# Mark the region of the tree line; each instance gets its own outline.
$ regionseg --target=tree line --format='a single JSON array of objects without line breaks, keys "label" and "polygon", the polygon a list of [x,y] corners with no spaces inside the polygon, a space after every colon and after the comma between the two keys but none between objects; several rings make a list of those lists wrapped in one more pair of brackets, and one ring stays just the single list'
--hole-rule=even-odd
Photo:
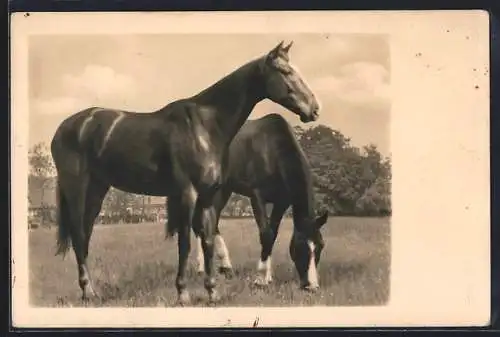
[{"label": "tree line", "polygon": [[375,145],[370,144],[360,148],[351,144],[351,140],[340,132],[323,125],[319,125],[313,128],[305,129],[299,126],[294,127],[295,134],[311,165],[314,178],[315,197],[318,208],[326,208],[331,214],[347,216],[387,216],[392,214],[391,199],[391,159],[382,155]]},{"label": "tree line", "polygon": [[[354,216],[387,216],[392,213],[391,202],[391,162],[390,157],[384,157],[374,144],[370,144],[360,148],[351,144],[351,140],[340,132],[324,125],[308,128],[294,126],[294,133],[310,163],[314,180],[314,186],[316,205],[317,209],[327,209],[331,215]],[[54,196],[55,182],[55,169],[48,147],[45,143],[38,143],[29,150],[29,161],[30,169],[28,181],[29,190],[28,197],[30,206],[36,208],[36,213],[44,218],[51,218],[49,209],[53,209],[55,200],[46,201],[45,195],[50,191]],[[111,222],[121,218],[127,218],[134,222],[138,219],[152,220],[146,206],[147,196],[124,192],[117,189],[111,188],[103,203],[102,211]],[[233,194],[223,212],[223,216],[251,216],[251,209],[249,199],[240,195]],[[33,204],[34,195],[40,202]]]}]

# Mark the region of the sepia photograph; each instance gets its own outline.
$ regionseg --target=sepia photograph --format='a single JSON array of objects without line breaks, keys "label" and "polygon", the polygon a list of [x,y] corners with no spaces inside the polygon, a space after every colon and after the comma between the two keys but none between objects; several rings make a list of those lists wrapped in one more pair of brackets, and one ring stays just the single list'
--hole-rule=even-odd
[{"label": "sepia photograph", "polygon": [[[105,326],[247,326],[371,325],[428,324],[435,318],[435,324],[483,322],[489,305],[489,253],[489,198],[487,133],[488,127],[488,19],[481,12],[465,11],[459,14],[408,14],[330,12],[306,13],[175,13],[19,14],[13,21],[12,75],[13,193],[13,306],[19,308],[14,320],[26,324]],[[443,304],[458,293],[466,297],[462,310],[440,320],[427,307],[425,315],[419,315],[418,304],[405,312],[400,309],[410,299],[442,293],[446,278],[457,279],[457,267],[463,280],[439,299]],[[409,50],[400,29],[419,37],[416,26],[405,26],[405,19],[416,22],[428,34],[437,29],[440,16],[447,23],[436,36],[449,44],[427,43]],[[461,116],[460,127],[468,127],[468,137],[449,129],[451,115]],[[451,48],[470,51],[470,55],[454,61],[443,55]],[[472,80],[445,88],[450,73]],[[472,217],[477,225],[467,233],[455,230]],[[398,267],[403,265],[418,274],[418,280]],[[427,265],[425,261],[439,258],[452,260]],[[458,28],[466,16],[473,19],[468,26]],[[125,26],[132,15],[138,17],[136,23]],[[86,312],[80,321],[71,312]],[[469,180],[471,172],[477,172],[475,183]],[[442,278],[431,286],[427,278]],[[197,16],[205,24],[192,25]],[[460,196],[447,185],[465,192]],[[141,309],[158,311],[139,315]],[[355,23],[366,19],[366,28]],[[169,321],[152,319],[166,315]],[[62,313],[58,322],[53,310]],[[455,167],[456,173],[442,168]]]}]

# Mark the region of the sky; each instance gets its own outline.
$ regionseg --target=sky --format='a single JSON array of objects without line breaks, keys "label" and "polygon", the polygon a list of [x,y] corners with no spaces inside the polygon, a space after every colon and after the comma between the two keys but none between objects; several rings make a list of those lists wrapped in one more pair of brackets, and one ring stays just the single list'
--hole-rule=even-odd
[{"label": "sky", "polygon": [[294,34],[286,35],[256,34],[248,35],[234,34],[220,35],[198,34],[149,34],[145,35],[43,35],[30,37],[29,52],[30,146],[40,142],[49,143],[59,123],[71,114],[91,106],[97,106],[142,112],[150,112],[178,99],[196,94],[245,63],[268,52],[282,40],[294,42],[290,52],[290,61],[298,69],[321,103],[320,119],[314,123],[302,124],[296,115],[269,100],[263,101],[256,106],[249,118],[254,119],[273,112],[281,113],[291,124],[306,127],[323,124],[341,132],[356,146],[375,144],[384,155],[390,155],[390,51],[388,38],[383,35],[368,35]]}]

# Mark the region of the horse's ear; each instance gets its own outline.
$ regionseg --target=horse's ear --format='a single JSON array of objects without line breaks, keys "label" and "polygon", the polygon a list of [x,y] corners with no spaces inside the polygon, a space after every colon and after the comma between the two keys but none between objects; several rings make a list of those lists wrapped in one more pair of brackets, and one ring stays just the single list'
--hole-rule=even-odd
[{"label": "horse's ear", "polygon": [[284,41],[282,40],[281,42],[268,53],[268,58],[273,59],[275,59],[279,54],[283,47]]},{"label": "horse's ear", "polygon": [[293,41],[289,41],[291,42],[286,46],[282,48],[282,50],[284,53],[288,53],[290,49],[293,44]]},{"label": "horse's ear", "polygon": [[325,210],[320,213],[320,214],[316,219],[316,227],[319,229],[321,229],[323,225],[327,222],[328,216],[328,212],[329,211]]}]

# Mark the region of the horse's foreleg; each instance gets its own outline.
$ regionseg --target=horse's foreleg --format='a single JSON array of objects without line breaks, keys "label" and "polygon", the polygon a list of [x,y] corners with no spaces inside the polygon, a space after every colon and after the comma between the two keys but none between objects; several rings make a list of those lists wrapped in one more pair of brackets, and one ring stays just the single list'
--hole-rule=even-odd
[{"label": "horse's foreleg", "polygon": [[169,197],[168,205],[169,221],[176,221],[175,226],[178,236],[178,270],[176,280],[176,286],[178,294],[178,305],[187,305],[190,301],[189,293],[186,288],[187,279],[186,279],[188,259],[190,251],[190,233],[192,226],[192,220],[194,215],[197,197],[196,191],[192,187],[185,190],[180,198],[176,197]]},{"label": "horse's foreleg", "polygon": [[202,274],[205,272],[204,263],[204,259],[203,250],[202,246],[201,239],[198,235],[195,234],[196,244],[196,254],[197,266],[197,270],[198,274]]},{"label": "horse's foreleg", "polygon": [[214,244],[215,249],[215,253],[220,260],[221,264],[219,268],[219,272],[223,274],[228,278],[232,276],[233,270],[231,261],[228,250],[223,237],[220,232],[220,216],[223,209],[227,203],[231,194],[231,193],[228,189],[223,187],[216,194],[213,202],[213,206],[216,214],[215,224],[216,223]]},{"label": "horse's foreleg", "polygon": [[[268,226],[267,233],[270,237],[266,240],[261,240],[261,261],[271,261],[271,256],[273,247],[278,233],[279,227],[287,207],[282,204],[274,204],[273,207]],[[272,269],[269,262],[266,271],[266,281],[272,282]]]},{"label": "horse's foreleg", "polygon": [[221,262],[219,269],[219,272],[225,275],[226,278],[230,278],[233,274],[233,269],[231,260],[229,255],[229,251],[225,243],[223,236],[217,230],[215,237],[215,246],[216,254]]},{"label": "horse's foreleg", "polygon": [[188,258],[190,250],[190,228],[185,220],[179,224],[178,233],[178,259],[179,257],[178,271],[176,279],[176,286],[178,294],[178,303],[181,305],[185,305],[189,304],[190,300],[189,292],[186,288],[186,282],[187,284],[186,275]]},{"label": "horse's foreleg", "polygon": [[208,293],[210,302],[216,302],[218,299],[218,295],[215,289],[216,285],[214,266],[214,245],[217,228],[217,217],[216,212],[213,206],[200,204],[200,211],[194,221],[196,224],[199,220],[201,225],[193,227],[198,231],[199,238],[200,236],[204,259],[205,275],[204,286]]},{"label": "horse's foreleg", "polygon": [[[221,260],[221,264],[219,268],[219,272],[225,275],[225,277],[230,278],[233,273],[233,269],[231,261],[228,250],[223,237],[220,233],[219,228],[217,228],[215,233],[214,244],[215,255]],[[202,274],[205,273],[205,265],[201,238],[195,234],[196,242],[196,248],[197,270],[198,274]]]},{"label": "horse's foreleg", "polygon": [[[262,247],[267,247],[271,245],[273,233],[270,230],[268,223],[268,218],[266,212],[265,206],[265,202],[257,191],[250,199],[254,214],[255,219],[257,223],[259,231],[259,236],[260,242]],[[258,262],[257,269],[258,274],[254,282],[256,284],[262,286],[268,285],[272,281],[271,266],[271,258],[269,255],[265,256],[262,253]]]}]

